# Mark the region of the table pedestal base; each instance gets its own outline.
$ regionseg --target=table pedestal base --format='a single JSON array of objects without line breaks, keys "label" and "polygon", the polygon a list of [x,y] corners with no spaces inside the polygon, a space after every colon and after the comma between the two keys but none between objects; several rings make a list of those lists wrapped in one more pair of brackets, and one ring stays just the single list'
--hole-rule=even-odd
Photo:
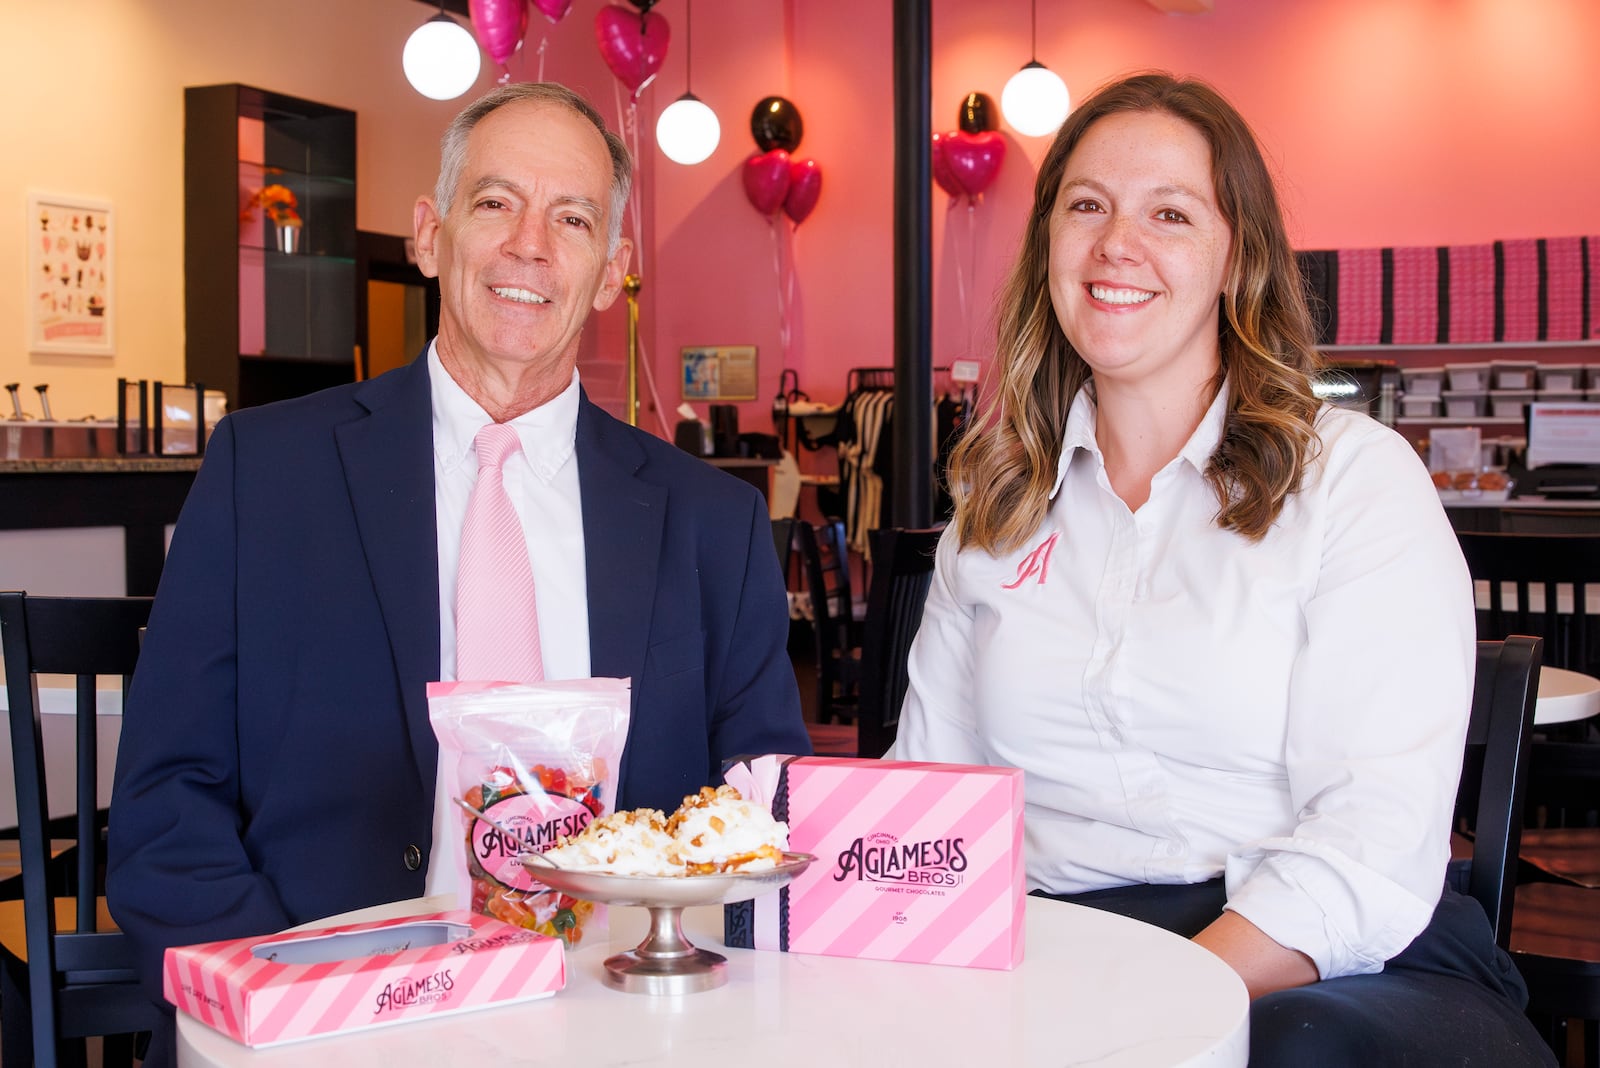
[{"label": "table pedestal base", "polygon": [[636,949],[608,957],[604,963],[603,979],[607,986],[627,992],[659,996],[683,995],[714,989],[727,983],[727,959],[719,954],[694,947],[683,934],[681,909],[677,907],[653,907],[648,910],[651,918],[650,932]]}]

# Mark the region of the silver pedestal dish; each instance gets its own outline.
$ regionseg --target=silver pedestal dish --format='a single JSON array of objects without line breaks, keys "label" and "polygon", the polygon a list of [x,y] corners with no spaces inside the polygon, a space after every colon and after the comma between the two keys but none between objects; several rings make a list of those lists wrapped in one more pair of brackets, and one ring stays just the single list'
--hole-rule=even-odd
[{"label": "silver pedestal dish", "polygon": [[554,868],[534,854],[523,859],[524,866],[542,883],[569,895],[607,905],[645,907],[650,913],[650,932],[635,949],[611,956],[604,963],[604,982],[615,989],[654,995],[688,994],[713,989],[726,983],[726,957],[691,945],[682,930],[682,910],[688,907],[734,903],[758,897],[785,886],[816,858],[808,854],[785,853],[783,863],[765,871],[673,877],[628,876]]}]

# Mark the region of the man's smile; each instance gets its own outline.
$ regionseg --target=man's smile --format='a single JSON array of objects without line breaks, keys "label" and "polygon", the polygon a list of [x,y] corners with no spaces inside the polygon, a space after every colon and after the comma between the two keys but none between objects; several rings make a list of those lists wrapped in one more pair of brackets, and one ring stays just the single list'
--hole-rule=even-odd
[{"label": "man's smile", "polygon": [[531,291],[515,287],[491,287],[491,291],[501,298],[524,304],[542,304],[549,303],[549,299]]}]

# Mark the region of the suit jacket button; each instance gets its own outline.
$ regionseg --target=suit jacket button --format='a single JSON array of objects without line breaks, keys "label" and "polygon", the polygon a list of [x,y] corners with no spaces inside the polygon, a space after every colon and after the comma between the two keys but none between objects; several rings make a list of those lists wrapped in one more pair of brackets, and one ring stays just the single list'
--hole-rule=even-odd
[{"label": "suit jacket button", "polygon": [[410,871],[416,871],[421,867],[422,861],[422,856],[419,847],[414,844],[410,844],[405,847],[404,854],[404,863],[406,868]]}]

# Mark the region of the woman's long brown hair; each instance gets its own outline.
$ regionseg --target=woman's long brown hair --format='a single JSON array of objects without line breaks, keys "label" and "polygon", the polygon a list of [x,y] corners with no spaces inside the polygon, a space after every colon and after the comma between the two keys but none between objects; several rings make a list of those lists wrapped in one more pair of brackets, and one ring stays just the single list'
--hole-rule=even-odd
[{"label": "woman's long brown hair", "polygon": [[1290,247],[1272,179],[1251,130],[1235,109],[1206,83],[1150,72],[1104,86],[1075,110],[1058,133],[1040,169],[1021,249],[1001,294],[995,387],[952,456],[950,477],[960,543],[998,554],[1015,549],[1037,530],[1047,510],[1070,406],[1092,371],[1065,336],[1055,316],[1049,292],[1049,226],[1068,157],[1090,127],[1101,118],[1121,112],[1162,111],[1193,125],[1210,143],[1216,200],[1232,231],[1231,254],[1219,318],[1221,370],[1230,387],[1223,437],[1205,472],[1219,500],[1218,525],[1256,541],[1264,536],[1300,483],[1317,444],[1313,426],[1319,406],[1309,376],[1320,364],[1303,280]]}]

